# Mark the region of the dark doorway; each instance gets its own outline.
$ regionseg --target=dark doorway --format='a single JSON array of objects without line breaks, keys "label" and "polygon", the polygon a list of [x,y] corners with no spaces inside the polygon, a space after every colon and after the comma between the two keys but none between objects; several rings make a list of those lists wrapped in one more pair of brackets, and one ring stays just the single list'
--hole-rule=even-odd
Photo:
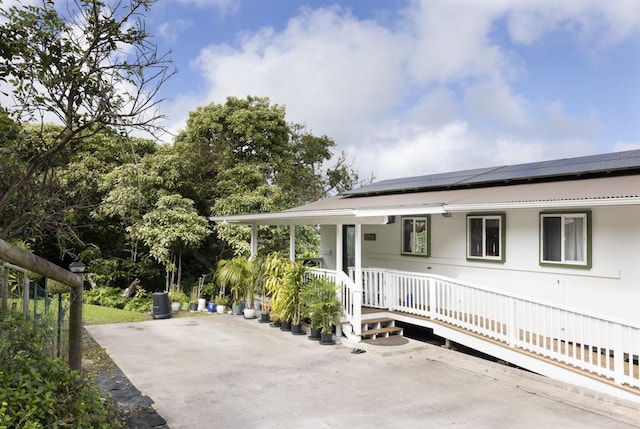
[{"label": "dark doorway", "polygon": [[355,266],[355,242],[356,238],[355,229],[355,225],[343,225],[343,229],[342,234],[343,239],[342,246],[343,262],[342,260],[343,271],[348,274],[349,267]]}]

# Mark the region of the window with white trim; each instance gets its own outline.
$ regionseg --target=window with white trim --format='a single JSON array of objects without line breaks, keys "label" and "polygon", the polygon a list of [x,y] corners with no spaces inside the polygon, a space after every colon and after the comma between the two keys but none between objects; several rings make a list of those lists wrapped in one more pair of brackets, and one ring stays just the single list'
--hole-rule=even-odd
[{"label": "window with white trim", "polygon": [[493,215],[467,215],[467,258],[504,262],[504,221],[505,217],[503,213]]},{"label": "window with white trim", "polygon": [[541,241],[541,263],[546,264],[555,264],[572,265],[586,267],[590,266],[590,246],[589,239],[590,217],[588,212],[581,213],[543,213],[540,215]]},{"label": "window with white trim", "polygon": [[425,256],[429,256],[429,232],[430,220],[429,216],[421,216],[419,217],[402,217],[402,254],[408,255]]}]

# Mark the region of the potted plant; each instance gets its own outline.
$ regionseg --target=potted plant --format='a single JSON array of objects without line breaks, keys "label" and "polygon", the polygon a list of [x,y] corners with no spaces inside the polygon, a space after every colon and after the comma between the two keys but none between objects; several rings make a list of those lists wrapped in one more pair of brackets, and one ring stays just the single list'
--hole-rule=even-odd
[{"label": "potted plant", "polygon": [[219,314],[224,314],[226,309],[226,307],[228,304],[228,297],[221,295],[217,296],[216,296],[214,301],[216,306],[216,312]]},{"label": "potted plant", "polygon": [[255,292],[259,286],[258,282],[261,281],[260,274],[260,261],[256,260],[248,261],[249,277],[243,286],[245,286],[244,291],[245,306],[243,310],[244,317],[247,319],[252,319],[256,317],[255,314],[256,310],[254,305],[255,303]]},{"label": "potted plant", "polygon": [[209,302],[207,306],[207,312],[217,312],[217,307],[215,301],[216,296],[218,289],[216,284],[212,282],[204,284],[202,291],[202,296],[209,297]]},{"label": "potted plant", "polygon": [[303,304],[302,295],[301,291],[304,284],[304,280],[306,268],[301,262],[297,262],[285,260],[278,284],[278,288],[272,291],[271,305],[272,311],[281,322],[280,330],[291,330],[293,334],[300,335],[304,334],[301,323]]},{"label": "potted plant", "polygon": [[196,312],[198,309],[198,302],[200,295],[200,289],[198,285],[194,285],[191,289],[190,293],[189,310],[191,312]]},{"label": "potted plant", "polygon": [[305,303],[303,310],[303,317],[309,320],[310,326],[310,335],[307,337],[311,340],[318,341],[321,339],[321,326],[322,320],[318,311],[313,311],[311,304],[318,301],[319,289],[317,286],[317,279],[314,279],[305,283],[302,293],[302,298]]},{"label": "potted plant", "polygon": [[[284,281],[284,273],[288,261],[278,252],[272,252],[266,257],[262,267],[262,274],[263,278],[262,287],[262,314],[267,313],[266,320],[271,319],[273,327],[281,327],[282,322],[282,317],[280,313],[280,293],[282,289]],[[269,300],[269,306],[266,305],[267,297]],[[261,321],[263,320],[263,316],[261,316]]]},{"label": "potted plant", "polygon": [[188,301],[187,295],[183,292],[182,287],[176,284],[172,284],[169,289],[168,293],[171,304],[172,312],[176,313],[180,310],[182,303]]},{"label": "potted plant", "polygon": [[307,269],[305,265],[301,262],[295,262],[291,261],[288,266],[285,275],[285,286],[287,293],[291,295],[290,301],[291,309],[291,332],[295,335],[305,335],[306,333],[302,328],[302,315],[304,311],[305,304],[302,293],[305,281],[305,276]]},{"label": "potted plant", "polygon": [[244,294],[248,283],[251,282],[252,275],[249,261],[244,257],[236,257],[230,260],[222,260],[218,262],[217,280],[224,289],[228,286],[232,295],[232,312],[237,315],[242,314],[242,302],[241,298]]},{"label": "potted plant", "polygon": [[308,304],[309,308],[309,312],[319,325],[321,329],[321,335],[320,344],[327,345],[334,344],[332,336],[333,327],[340,322],[342,315],[341,303],[337,295],[337,286],[331,281],[325,278],[318,278],[313,281],[315,290]]}]

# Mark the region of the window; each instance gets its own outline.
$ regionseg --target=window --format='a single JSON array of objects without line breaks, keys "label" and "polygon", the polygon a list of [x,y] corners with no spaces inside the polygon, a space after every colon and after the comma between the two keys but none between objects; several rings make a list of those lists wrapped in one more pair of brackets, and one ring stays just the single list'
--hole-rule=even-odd
[{"label": "window", "polygon": [[408,255],[429,256],[429,240],[430,216],[424,216],[422,217],[402,217],[402,254]]},{"label": "window", "polygon": [[467,216],[467,258],[503,262],[505,261],[504,252],[504,228],[505,218],[504,214],[498,214],[494,215],[471,215]]},{"label": "window", "polygon": [[590,257],[590,212],[582,213],[551,213],[541,214],[541,264],[558,264],[590,268],[591,264]]}]

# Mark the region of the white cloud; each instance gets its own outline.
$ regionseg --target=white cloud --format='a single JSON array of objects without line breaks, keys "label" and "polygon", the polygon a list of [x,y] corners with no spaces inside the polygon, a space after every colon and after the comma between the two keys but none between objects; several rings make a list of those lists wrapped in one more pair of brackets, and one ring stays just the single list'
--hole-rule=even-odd
[{"label": "white cloud", "polygon": [[636,150],[640,149],[640,142],[616,142],[614,145],[614,151],[619,152],[621,151]]},{"label": "white cloud", "polygon": [[171,22],[166,22],[159,25],[157,29],[158,36],[159,36],[172,43],[176,41],[180,33],[189,28],[193,25],[192,21],[183,19],[179,19]]},{"label": "white cloud", "polygon": [[640,28],[640,2],[633,0],[618,0],[610,1],[592,0],[572,1],[541,0],[534,2],[524,2],[514,3],[508,13],[508,27],[511,37],[519,43],[530,44],[557,29],[564,30],[578,40],[585,49],[603,48],[612,43],[616,43]]},{"label": "white cloud", "polygon": [[239,49],[233,49],[228,46],[212,46],[202,51],[196,63],[210,84],[209,99],[222,103],[227,95],[268,95],[274,103],[286,104],[289,118],[297,122],[307,122],[316,133],[327,133],[336,138],[344,138],[348,132],[361,132],[362,123],[376,122],[386,118],[404,95],[402,61],[404,55],[400,37],[370,21],[361,22],[336,8],[306,11],[291,20],[281,34],[267,28],[243,38]]},{"label": "white cloud", "polygon": [[603,3],[598,0],[580,2],[543,0],[535,2],[500,0],[485,1],[425,0],[412,2],[393,25],[358,19],[342,8],[303,9],[289,20],[283,31],[266,28],[238,35],[238,45],[212,45],[203,49],[191,66],[200,71],[208,86],[208,93],[179,97],[172,108],[177,124],[184,124],[187,111],[211,102],[223,103],[227,96],[269,96],[273,103],[286,105],[288,120],[307,124],[314,133],[329,135],[354,158],[356,168],[366,177],[372,170],[378,179],[457,169],[586,154],[595,149],[592,136],[601,128],[597,113],[579,118],[566,111],[561,100],[527,100],[513,85],[527,72],[517,53],[501,45],[495,34],[497,25],[506,25],[509,35],[516,44],[533,44],[558,31],[571,35],[580,44],[599,38],[600,43],[614,43],[640,28],[640,2],[622,0]]},{"label": "white cloud", "polygon": [[240,2],[236,0],[178,0],[179,3],[184,4],[193,4],[200,8],[214,8],[218,9],[221,15],[232,15],[237,12],[240,8]]}]

